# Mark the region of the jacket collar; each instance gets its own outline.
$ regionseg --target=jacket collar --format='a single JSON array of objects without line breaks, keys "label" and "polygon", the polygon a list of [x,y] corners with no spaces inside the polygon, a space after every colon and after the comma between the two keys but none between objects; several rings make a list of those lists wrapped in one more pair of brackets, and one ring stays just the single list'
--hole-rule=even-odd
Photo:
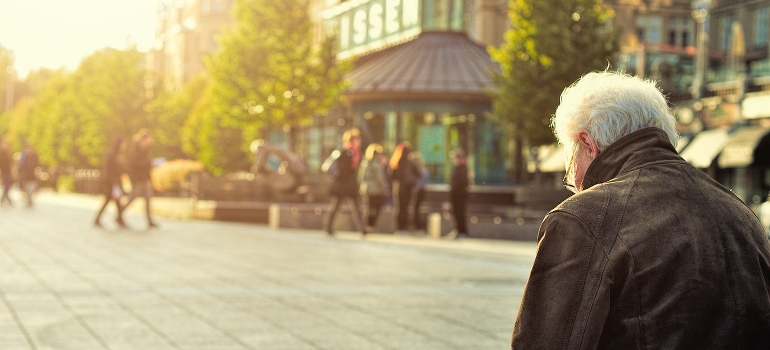
[{"label": "jacket collar", "polygon": [[669,160],[675,160],[684,161],[670,142],[666,133],[661,129],[654,127],[649,127],[632,133],[621,138],[600,152],[587,169],[583,182],[583,191],[597,184],[609,181],[624,172],[632,170],[654,161]]}]

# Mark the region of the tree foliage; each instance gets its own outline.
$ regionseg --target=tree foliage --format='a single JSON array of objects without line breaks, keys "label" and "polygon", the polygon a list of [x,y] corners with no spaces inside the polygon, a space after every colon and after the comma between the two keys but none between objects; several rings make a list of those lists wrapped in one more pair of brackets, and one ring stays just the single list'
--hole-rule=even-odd
[{"label": "tree foliage", "polygon": [[181,133],[181,140],[184,153],[195,155],[196,159],[200,160],[208,171],[215,175],[220,175],[224,173],[249,170],[250,164],[250,158],[247,152],[242,129],[228,125],[222,120],[221,116],[215,113],[211,105],[212,97],[210,85],[193,107]]},{"label": "tree foliage", "polygon": [[153,150],[154,154],[171,159],[184,158],[193,158],[198,155],[197,151],[186,152],[183,146],[183,127],[190,117],[193,110],[209,88],[210,80],[207,74],[202,73],[185,84],[181,90],[172,90],[161,88],[157,95],[149,104],[148,108],[151,127],[155,139]]},{"label": "tree foliage", "polygon": [[[308,14],[308,6],[301,0],[272,1],[268,0],[236,0],[233,9],[235,24],[220,39],[220,48],[206,63],[212,77],[211,104],[212,112],[227,125],[258,133],[262,128],[287,124],[293,127],[309,123],[315,115],[325,114],[337,100],[343,87],[342,82],[347,65],[335,63],[334,38],[327,38],[320,43],[314,42],[312,23]],[[243,137],[246,143],[259,136],[255,134]]]},{"label": "tree foliage", "polygon": [[12,83],[12,80],[8,78],[14,69],[14,58],[13,54],[10,50],[6,49],[2,46],[0,46],[0,115],[6,110],[6,94],[9,88],[9,83]]},{"label": "tree foliage", "polygon": [[511,27],[504,35],[505,42],[499,47],[489,49],[492,59],[500,63],[502,70],[496,79],[499,88],[493,99],[493,117],[509,123],[512,135],[518,142],[517,164],[519,177],[523,174],[523,145],[537,146],[554,142],[554,137],[550,128],[550,119],[559,103],[559,97],[563,89],[588,72],[606,69],[611,63],[613,54],[617,51],[619,32],[611,27],[610,22],[614,15],[613,11],[599,0],[509,0],[509,16]]},{"label": "tree foliage", "polygon": [[8,118],[8,134],[17,150],[23,142],[29,142],[36,148],[43,162],[50,165],[67,165],[77,167],[97,167],[104,151],[115,136],[129,136],[141,127],[147,126],[147,114],[144,109],[147,100],[144,87],[144,55],[134,49],[123,51],[112,49],[103,49],[84,59],[75,72],[49,71],[43,74],[31,73],[25,81],[35,96],[22,98]]}]

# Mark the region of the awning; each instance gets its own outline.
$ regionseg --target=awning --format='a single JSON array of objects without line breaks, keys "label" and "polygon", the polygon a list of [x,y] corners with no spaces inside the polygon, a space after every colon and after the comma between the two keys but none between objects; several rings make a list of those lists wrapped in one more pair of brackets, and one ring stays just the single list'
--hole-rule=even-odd
[{"label": "awning", "polygon": [[770,93],[763,91],[764,92],[747,93],[741,104],[741,111],[743,118],[750,119],[770,117]]},{"label": "awning", "polygon": [[720,128],[699,132],[694,138],[680,153],[683,158],[695,167],[703,169],[709,167],[717,156],[720,153],[727,142],[728,138],[727,130]]},{"label": "awning", "polygon": [[539,163],[539,172],[565,172],[565,158],[562,145],[557,145],[559,146],[553,147],[552,151],[548,154],[544,156],[543,160]]},{"label": "awning", "polygon": [[462,33],[446,32],[423,32],[419,37],[406,43],[360,58],[357,67],[345,77],[353,83],[344,93],[350,101],[373,100],[433,99],[455,101],[490,101],[489,92],[496,89],[491,73],[500,71],[499,65],[491,59],[484,46],[477,44]]},{"label": "awning", "polygon": [[731,134],[727,143],[719,157],[718,164],[721,168],[732,168],[745,167],[751,165],[754,160],[754,152],[761,139],[770,131],[770,129],[757,125],[743,126]]}]

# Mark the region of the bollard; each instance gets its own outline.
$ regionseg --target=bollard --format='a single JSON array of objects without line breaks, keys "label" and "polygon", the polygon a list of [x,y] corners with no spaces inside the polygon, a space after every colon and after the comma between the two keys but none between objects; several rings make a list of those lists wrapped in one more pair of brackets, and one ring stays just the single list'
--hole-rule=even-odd
[{"label": "bollard", "polygon": [[442,218],[440,213],[430,213],[428,216],[427,230],[429,237],[437,239],[441,238],[441,224]]},{"label": "bollard", "polygon": [[280,226],[280,206],[276,204],[270,204],[268,210],[268,226],[272,229],[278,229]]}]

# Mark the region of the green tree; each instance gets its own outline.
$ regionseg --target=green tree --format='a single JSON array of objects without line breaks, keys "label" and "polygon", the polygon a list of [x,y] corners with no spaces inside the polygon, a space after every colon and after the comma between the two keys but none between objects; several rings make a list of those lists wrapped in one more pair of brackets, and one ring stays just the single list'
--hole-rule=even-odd
[{"label": "green tree", "polygon": [[218,114],[214,113],[211,106],[212,100],[210,86],[193,107],[181,133],[181,141],[184,152],[193,156],[200,161],[208,171],[215,175],[220,175],[227,172],[245,171],[249,169],[251,160],[246,149],[243,134],[243,129],[227,125]]},{"label": "green tree", "polygon": [[182,144],[183,126],[188,120],[193,109],[207,90],[210,83],[209,77],[205,73],[195,77],[185,84],[182,90],[174,91],[163,88],[155,98],[149,104],[149,114],[155,142],[153,148],[154,154],[171,159],[197,156],[198,149],[192,148],[193,152],[185,152]]},{"label": "green tree", "polygon": [[245,150],[248,143],[255,138],[260,137],[259,132],[266,127],[289,125],[294,131],[297,126],[308,124],[314,116],[325,114],[338,99],[343,87],[343,77],[348,68],[348,64],[336,64],[334,39],[330,36],[319,42],[313,40],[314,35],[306,1],[298,0],[274,1],[270,0],[236,0],[232,11],[235,21],[234,25],[220,37],[220,47],[206,63],[212,79],[211,111],[226,125],[241,128],[245,133],[241,149]]},{"label": "green tree", "polygon": [[11,51],[0,46],[0,114],[2,114],[11,107],[5,105],[7,104],[6,98],[10,88],[11,88],[10,84],[14,84],[14,80],[12,74],[15,71],[14,66],[14,57]]},{"label": "green tree", "polygon": [[581,76],[589,72],[608,68],[618,47],[619,31],[611,27],[610,22],[614,15],[613,11],[599,0],[509,0],[509,15],[511,27],[504,35],[505,42],[499,47],[489,49],[492,59],[500,63],[502,69],[496,80],[499,88],[493,97],[493,108],[492,117],[507,123],[516,143],[516,153],[514,157],[515,179],[519,182],[525,181],[526,169],[524,162],[525,146],[531,147],[552,143],[554,138],[550,128],[550,119],[559,103],[561,91]]},{"label": "green tree", "polygon": [[29,75],[26,82],[33,96],[25,97],[14,110],[8,122],[8,132],[17,147],[23,142],[29,142],[35,146],[43,162],[50,165],[68,165],[78,167],[93,167],[98,166],[103,153],[111,140],[117,136],[128,136],[141,127],[149,126],[144,108],[147,101],[144,86],[144,55],[134,49],[124,51],[105,49],[86,57],[75,72],[49,71]]},{"label": "green tree", "polygon": [[77,119],[78,138],[76,138],[76,146],[86,159],[88,164],[94,166],[98,164],[104,151],[114,137],[121,135],[128,136],[142,127],[150,127],[145,107],[148,102],[145,87],[145,56],[134,48],[126,50],[105,49],[86,57],[73,75],[74,83],[73,91],[77,99],[73,117]]}]

